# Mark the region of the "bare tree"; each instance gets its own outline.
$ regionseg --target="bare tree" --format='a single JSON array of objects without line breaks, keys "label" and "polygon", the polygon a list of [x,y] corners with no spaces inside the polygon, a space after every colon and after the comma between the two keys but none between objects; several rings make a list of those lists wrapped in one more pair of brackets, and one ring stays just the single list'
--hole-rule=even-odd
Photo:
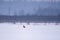
[{"label": "bare tree", "polygon": [[23,10],[22,9],[19,13],[19,15],[24,15],[25,11]]}]

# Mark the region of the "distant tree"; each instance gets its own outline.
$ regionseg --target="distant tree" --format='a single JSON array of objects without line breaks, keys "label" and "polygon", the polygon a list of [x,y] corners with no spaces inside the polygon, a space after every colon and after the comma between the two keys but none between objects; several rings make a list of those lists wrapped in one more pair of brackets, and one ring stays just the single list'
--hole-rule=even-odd
[{"label": "distant tree", "polygon": [[28,11],[27,16],[30,16],[30,13]]},{"label": "distant tree", "polygon": [[60,15],[60,9],[56,10],[59,17]]},{"label": "distant tree", "polygon": [[2,6],[4,1],[2,0],[0,0],[0,8],[1,10],[1,6]]},{"label": "distant tree", "polygon": [[35,14],[39,16],[42,15],[43,11],[43,9],[39,6],[35,13]]},{"label": "distant tree", "polygon": [[22,9],[19,13],[19,15],[25,15],[25,11],[23,10]]},{"label": "distant tree", "polygon": [[56,15],[59,17],[60,17],[60,14]]},{"label": "distant tree", "polygon": [[1,15],[2,15],[1,11],[0,14]]},{"label": "distant tree", "polygon": [[36,13],[37,9],[35,8],[33,8],[33,14],[36,15]]},{"label": "distant tree", "polygon": [[14,11],[14,16],[18,16],[16,11]]}]

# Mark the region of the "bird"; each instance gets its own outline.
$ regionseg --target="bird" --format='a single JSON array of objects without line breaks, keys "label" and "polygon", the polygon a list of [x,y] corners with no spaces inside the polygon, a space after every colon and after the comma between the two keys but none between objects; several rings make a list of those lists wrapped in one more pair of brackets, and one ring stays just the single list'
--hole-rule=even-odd
[{"label": "bird", "polygon": [[27,28],[24,26],[23,24],[23,28]]}]

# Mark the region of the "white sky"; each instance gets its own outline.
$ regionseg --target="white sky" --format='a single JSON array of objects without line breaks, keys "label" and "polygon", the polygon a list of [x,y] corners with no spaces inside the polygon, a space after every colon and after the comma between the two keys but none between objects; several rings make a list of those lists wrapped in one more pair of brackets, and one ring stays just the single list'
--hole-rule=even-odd
[{"label": "white sky", "polygon": [[[8,23],[10,24],[6,23],[0,23],[0,40],[60,40],[60,23],[59,25],[55,25],[51,23],[52,24],[47,24],[46,26],[43,22],[42,24],[40,23],[36,24],[32,23],[29,25],[28,25],[25,23],[19,24],[21,23],[13,24]],[[25,25],[27,27],[25,29],[21,26]],[[44,24],[44,25],[43,26],[43,24]]]}]

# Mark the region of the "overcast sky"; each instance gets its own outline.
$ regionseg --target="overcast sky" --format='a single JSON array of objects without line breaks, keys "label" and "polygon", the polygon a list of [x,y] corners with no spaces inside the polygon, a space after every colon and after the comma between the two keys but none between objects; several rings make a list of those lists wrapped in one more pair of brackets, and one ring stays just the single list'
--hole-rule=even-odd
[{"label": "overcast sky", "polygon": [[[25,15],[29,13],[30,14],[35,14],[35,13],[39,6],[42,8],[48,8],[50,6],[48,2],[38,2],[41,1],[51,1],[49,0],[30,0],[31,1],[38,1],[36,2],[23,2],[25,3],[19,1],[21,1],[23,0],[3,0],[5,1],[7,2],[1,2],[2,0],[0,0],[0,10],[0,14],[9,15],[9,11],[10,13],[10,15],[14,15],[14,13],[15,11],[18,15],[21,14],[21,10],[24,10],[24,13]],[[60,1],[58,0],[54,0],[58,3],[54,4],[56,5],[51,5],[51,7],[54,7],[59,9],[60,7],[59,3],[60,4],[60,3],[57,2],[57,1]],[[54,15],[57,15],[59,13],[54,13]],[[8,1],[13,1],[11,2],[13,3],[9,3]],[[13,2],[14,1],[18,1],[18,2]],[[47,16],[47,13],[43,13],[46,14]],[[35,10],[32,9],[36,8],[35,9]],[[27,1],[29,1],[27,0],[25,0]],[[9,10],[10,8],[10,11]],[[50,15],[50,14],[49,13],[49,15]]]},{"label": "overcast sky", "polygon": [[[26,0],[27,1],[57,1],[55,2],[59,1],[60,1],[60,0]],[[19,1],[17,0],[3,0],[6,1]],[[25,1],[25,0],[21,0],[24,1]]]}]

